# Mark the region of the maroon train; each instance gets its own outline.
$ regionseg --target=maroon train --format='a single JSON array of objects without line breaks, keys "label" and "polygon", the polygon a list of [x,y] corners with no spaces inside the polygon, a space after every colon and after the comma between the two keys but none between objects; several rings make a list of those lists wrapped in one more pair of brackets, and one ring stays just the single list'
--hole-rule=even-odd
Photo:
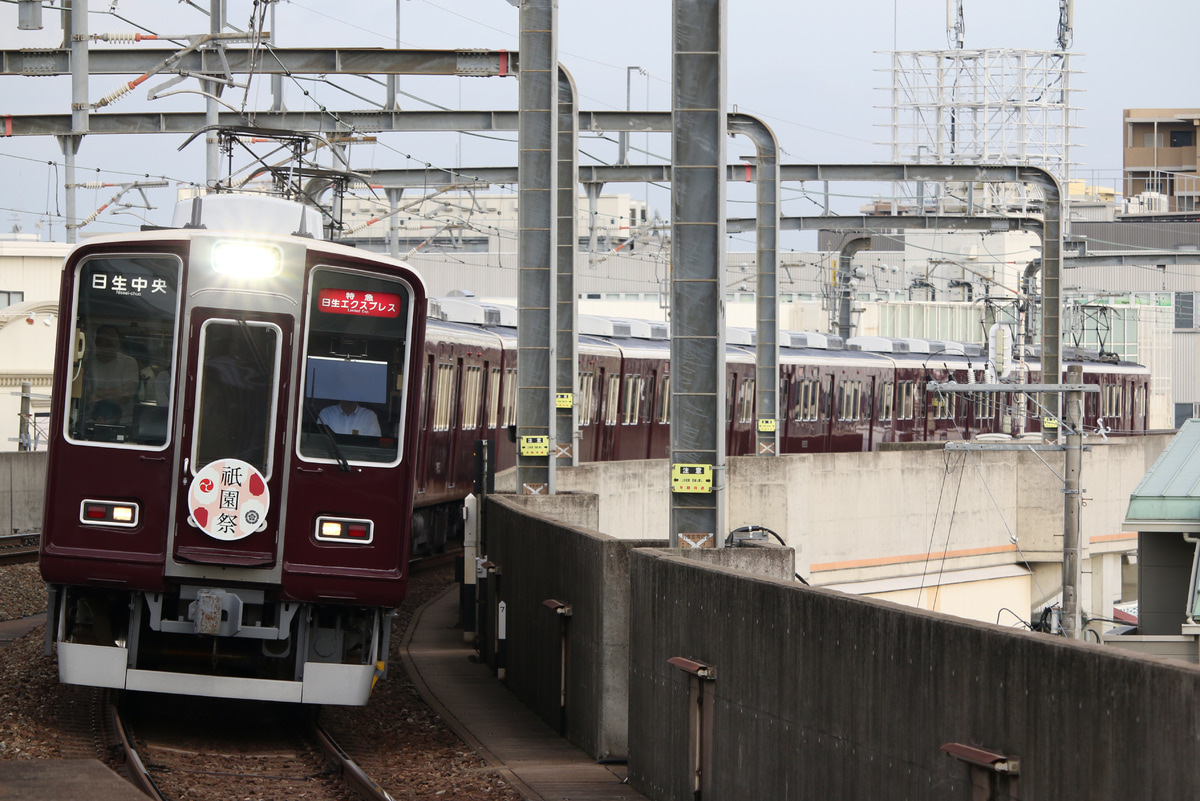
[{"label": "maroon train", "polygon": [[418,274],[399,262],[291,232],[320,229],[316,212],[281,200],[216,194],[176,213],[178,228],[91,240],[68,255],[62,278],[41,570],[50,587],[50,631],[56,643],[62,682],[175,693],[316,703],[363,704],[385,665],[392,610],[403,600],[408,569],[418,419],[409,411],[421,374],[410,367],[423,353],[427,298]]},{"label": "maroon train", "polygon": [[[475,442],[490,440],[497,470],[512,466],[517,371],[514,311],[456,298],[428,302],[419,276],[401,262],[293,233],[317,229],[319,221],[282,200],[217,195],[177,212],[176,228],[91,240],[70,253],[63,270],[41,567],[50,588],[51,629],[63,682],[174,693],[361,705],[386,665],[391,610],[403,600],[410,554],[437,551],[459,533],[463,497],[473,490]],[[848,343],[817,334],[785,334],[780,352],[778,432],[783,453],[871,450],[883,443],[967,439],[980,433],[1038,431],[1041,414],[1020,394],[939,395],[927,389],[929,379],[982,382],[986,358],[961,346],[865,338]],[[581,461],[667,458],[669,445],[671,370],[666,325],[582,317],[579,324],[578,447]],[[1121,432],[1145,431],[1148,372],[1137,365],[1087,361],[1084,379],[1104,389],[1088,401],[1086,425]],[[755,454],[755,364],[749,337],[731,331],[726,368],[728,455]],[[1029,381],[1039,380],[1038,363],[1030,359],[1021,368]]]},{"label": "maroon train", "polygon": [[[936,393],[927,388],[930,380],[965,384],[997,381],[980,346],[948,342],[860,337],[848,341],[822,334],[781,332],[777,427],[782,454],[877,450],[881,443],[931,442],[970,439],[982,434],[1036,435],[1045,416],[1032,397],[1021,393]],[[514,309],[457,298],[432,299],[422,385],[414,550],[438,549],[461,522],[460,500],[472,489],[472,453],[476,440],[490,440],[497,470],[514,465],[515,448],[506,430],[515,420],[516,341]],[[670,355],[667,324],[584,317],[580,319],[577,407],[580,461],[669,458]],[[1141,365],[1100,358],[1098,353],[1066,348],[1063,371],[1072,363],[1082,364],[1085,384],[1099,385],[1101,392],[1085,395],[1085,429],[1120,435],[1147,431],[1149,371]],[[756,454],[755,351],[748,332],[730,331],[726,357],[726,453],[733,456]],[[1022,362],[1009,365],[1004,381],[1036,383],[1041,381],[1040,363],[1033,352]]]}]

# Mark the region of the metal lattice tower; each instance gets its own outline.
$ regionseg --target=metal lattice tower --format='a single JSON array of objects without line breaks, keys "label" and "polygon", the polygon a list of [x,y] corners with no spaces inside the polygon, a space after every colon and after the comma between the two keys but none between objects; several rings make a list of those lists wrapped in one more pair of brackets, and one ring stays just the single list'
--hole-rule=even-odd
[{"label": "metal lattice tower", "polygon": [[[1076,125],[1077,110],[1072,104],[1070,56],[1067,52],[1008,49],[891,51],[891,160],[900,163],[981,164],[1021,164],[1044,168],[1066,185],[1071,173],[1070,132]],[[934,212],[1026,211],[1040,202],[1041,197],[1027,197],[1023,187],[980,186],[981,196],[975,197],[971,187],[948,187],[945,194],[935,197],[936,185],[896,188],[901,205]]]}]

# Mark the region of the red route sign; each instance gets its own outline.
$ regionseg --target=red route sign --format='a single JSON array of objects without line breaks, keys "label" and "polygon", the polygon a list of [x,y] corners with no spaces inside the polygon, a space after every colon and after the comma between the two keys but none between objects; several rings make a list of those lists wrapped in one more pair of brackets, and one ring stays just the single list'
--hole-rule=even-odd
[{"label": "red route sign", "polygon": [[374,291],[331,289],[320,289],[318,295],[318,308],[322,312],[372,317],[394,318],[399,316],[402,306],[402,300],[399,294]]}]

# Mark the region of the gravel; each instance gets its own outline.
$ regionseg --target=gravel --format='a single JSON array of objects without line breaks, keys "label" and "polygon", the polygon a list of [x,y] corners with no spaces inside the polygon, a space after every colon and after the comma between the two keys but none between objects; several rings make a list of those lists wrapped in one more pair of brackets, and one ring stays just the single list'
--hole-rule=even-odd
[{"label": "gravel", "polygon": [[41,578],[37,563],[31,563],[0,566],[0,621],[14,620],[46,611],[47,595],[45,585]]},{"label": "gravel", "polygon": [[[457,738],[416,691],[398,656],[398,647],[413,612],[453,583],[451,565],[411,577],[407,599],[394,625],[388,678],[377,686],[366,708],[324,707],[321,719],[354,757],[361,750],[365,769],[397,799],[440,797],[473,800],[519,801],[521,796]],[[58,726],[59,710],[77,702],[78,692],[58,684],[55,659],[43,654],[44,628],[40,626],[0,649],[0,759],[51,759],[64,757],[75,740]],[[19,618],[45,610],[45,589],[35,565],[0,566],[0,620]],[[380,754],[379,743],[388,743],[386,751]]]}]

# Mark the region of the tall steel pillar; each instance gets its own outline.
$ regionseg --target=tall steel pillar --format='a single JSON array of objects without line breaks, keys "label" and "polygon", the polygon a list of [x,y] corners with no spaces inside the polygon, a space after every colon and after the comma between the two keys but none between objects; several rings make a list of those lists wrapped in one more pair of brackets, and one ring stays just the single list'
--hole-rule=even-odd
[{"label": "tall steel pillar", "polygon": [[576,217],[578,174],[577,146],[578,142],[578,122],[574,81],[565,68],[559,67],[558,85],[557,220],[557,289],[555,384],[554,434],[555,450],[553,461],[557,466],[572,467],[578,462],[576,397],[578,393],[577,301],[573,281],[577,251]]},{"label": "tall steel pillar", "polygon": [[[1042,261],[1042,383],[1062,384],[1061,345],[1061,312],[1062,306],[1061,283],[1061,259],[1063,235],[1063,211],[1065,199],[1061,186],[1055,178],[1047,173],[1045,177],[1050,180],[1042,186],[1046,195]],[[1043,406],[1058,419],[1062,419],[1061,393],[1043,394]]]},{"label": "tall steel pillar", "polygon": [[88,9],[87,0],[70,0],[69,13],[64,16],[63,24],[66,43],[70,50],[71,60],[72,102],[71,135],[58,137],[65,161],[65,197],[66,211],[65,238],[67,243],[75,243],[77,239],[77,228],[80,218],[77,212],[75,158],[82,143],[83,135],[89,131],[89,102],[88,98],[89,76]]},{"label": "tall steel pillar", "polygon": [[780,216],[779,208],[778,149],[776,138],[770,128],[754,117],[739,114],[731,115],[728,122],[730,133],[739,133],[750,137],[756,146],[755,178],[756,184],[756,312],[756,421],[757,455],[773,456],[779,453],[778,439],[779,433],[778,363],[779,359],[777,274],[778,264],[777,234]]},{"label": "tall steel pillar", "polygon": [[672,476],[669,545],[721,547],[725,531],[725,319],[723,297],[725,250],[726,146],[726,74],[724,42],[727,16],[726,0],[673,0],[672,63],[672,217],[671,356],[672,360],[670,449]]},{"label": "tall steel pillar", "polygon": [[550,494],[554,493],[553,420],[557,315],[557,204],[555,180],[558,165],[557,106],[557,0],[524,0],[520,5],[519,27],[520,57],[518,135],[518,319],[517,480],[522,494]]},{"label": "tall steel pillar", "polygon": [[[220,162],[219,139],[217,132],[210,130],[206,135],[206,185],[209,192],[213,191],[220,178]],[[207,81],[201,78],[201,83],[206,94],[206,126],[217,126],[220,122],[220,105],[217,100],[224,86],[216,81]],[[225,17],[225,0],[210,0],[210,33],[216,38],[223,32]],[[209,49],[219,47],[219,43],[215,41],[208,45]]]}]

